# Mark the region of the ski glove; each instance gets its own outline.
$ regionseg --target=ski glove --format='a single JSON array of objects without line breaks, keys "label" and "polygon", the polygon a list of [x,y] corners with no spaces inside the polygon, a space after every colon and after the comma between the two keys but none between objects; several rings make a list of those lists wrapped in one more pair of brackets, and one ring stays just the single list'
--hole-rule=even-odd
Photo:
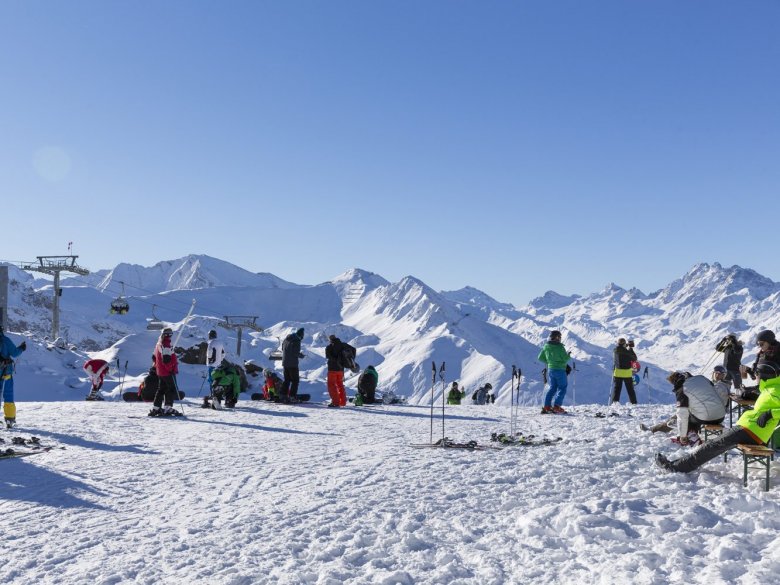
[{"label": "ski glove", "polygon": [[27,346],[26,345],[26,341],[22,341],[22,342],[18,347],[19,350],[25,351]]},{"label": "ski glove", "polygon": [[768,421],[772,420],[772,413],[770,409],[761,413],[756,420],[756,423],[759,427],[764,428]]},{"label": "ski glove", "polygon": [[565,369],[566,373],[566,375],[568,375],[570,374],[572,370],[571,366],[567,364]]}]

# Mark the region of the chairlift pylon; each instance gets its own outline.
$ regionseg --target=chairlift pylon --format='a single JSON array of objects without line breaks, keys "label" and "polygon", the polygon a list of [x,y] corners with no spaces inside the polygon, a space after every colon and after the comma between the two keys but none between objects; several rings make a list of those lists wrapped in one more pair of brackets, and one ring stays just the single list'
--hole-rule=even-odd
[{"label": "chairlift pylon", "polygon": [[110,309],[110,314],[116,314],[123,315],[129,312],[130,305],[127,301],[124,296],[125,289],[124,288],[124,283],[120,281],[122,285],[122,294],[121,294],[111,302]]}]

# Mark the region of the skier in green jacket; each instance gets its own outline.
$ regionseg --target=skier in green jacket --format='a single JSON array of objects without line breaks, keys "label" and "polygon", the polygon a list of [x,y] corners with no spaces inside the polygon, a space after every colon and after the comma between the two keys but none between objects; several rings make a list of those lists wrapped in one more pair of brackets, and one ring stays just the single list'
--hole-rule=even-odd
[{"label": "skier in green jacket", "polygon": [[459,389],[458,382],[454,381],[448,393],[447,398],[447,404],[452,405],[460,405],[462,400],[465,396],[466,392]]},{"label": "skier in green jacket", "polygon": [[566,412],[561,406],[567,391],[567,376],[570,369],[568,363],[570,356],[561,342],[561,331],[554,330],[549,334],[549,339],[539,354],[538,360],[546,364],[550,387],[545,397],[544,406],[540,414],[562,414]]},{"label": "skier in green jacket", "polygon": [[[226,408],[233,408],[237,403],[241,387],[241,379],[237,367],[226,360],[223,360],[219,367],[212,371],[212,396],[204,398],[203,408],[220,408],[224,399]],[[212,401],[211,405],[208,400]]]}]

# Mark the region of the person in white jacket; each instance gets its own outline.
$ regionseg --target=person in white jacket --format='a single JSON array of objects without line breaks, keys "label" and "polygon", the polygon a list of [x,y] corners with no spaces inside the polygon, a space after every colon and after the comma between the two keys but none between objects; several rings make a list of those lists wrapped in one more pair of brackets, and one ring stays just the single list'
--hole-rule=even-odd
[{"label": "person in white jacket", "polygon": [[206,363],[208,370],[208,382],[210,387],[212,383],[212,373],[215,368],[219,367],[226,356],[224,345],[221,341],[217,339],[217,334],[216,330],[210,330],[208,336],[209,339],[207,348]]},{"label": "person in white jacket", "polygon": [[671,439],[683,445],[694,445],[701,441],[697,433],[704,424],[719,424],[724,420],[728,406],[730,385],[725,381],[726,371],[723,366],[715,366],[710,381],[704,376],[693,376],[686,372],[673,372],[667,379],[674,387],[674,391],[677,398],[677,407],[675,413],[670,419],[652,427],[640,425],[641,430],[660,431],[668,432],[677,429],[677,437]]}]

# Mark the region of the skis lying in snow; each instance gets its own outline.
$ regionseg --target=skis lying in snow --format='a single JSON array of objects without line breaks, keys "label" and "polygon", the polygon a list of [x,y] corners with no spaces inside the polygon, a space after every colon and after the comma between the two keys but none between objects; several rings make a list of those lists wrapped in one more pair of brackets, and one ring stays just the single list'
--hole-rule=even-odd
[{"label": "skis lying in snow", "polygon": [[521,433],[517,433],[513,436],[502,433],[492,433],[491,437],[491,441],[496,442],[503,447],[514,446],[546,446],[555,444],[563,441],[563,437],[547,438],[537,438],[533,435],[524,435]]},{"label": "skis lying in snow", "polygon": [[463,443],[459,443],[455,442],[450,439],[445,437],[446,438],[440,439],[435,443],[417,444],[410,444],[410,447],[417,448],[438,448],[455,449],[476,450],[501,449],[501,447],[490,445],[480,445],[474,440]]},{"label": "skis lying in snow", "polygon": [[[22,437],[13,437],[10,442],[0,439],[0,443],[4,443],[0,448],[0,459],[6,459],[23,457],[47,452],[57,448],[64,449],[64,447],[58,447],[47,445],[42,445],[37,437],[32,437],[28,438]],[[5,443],[10,443],[11,447],[5,447]]]}]

